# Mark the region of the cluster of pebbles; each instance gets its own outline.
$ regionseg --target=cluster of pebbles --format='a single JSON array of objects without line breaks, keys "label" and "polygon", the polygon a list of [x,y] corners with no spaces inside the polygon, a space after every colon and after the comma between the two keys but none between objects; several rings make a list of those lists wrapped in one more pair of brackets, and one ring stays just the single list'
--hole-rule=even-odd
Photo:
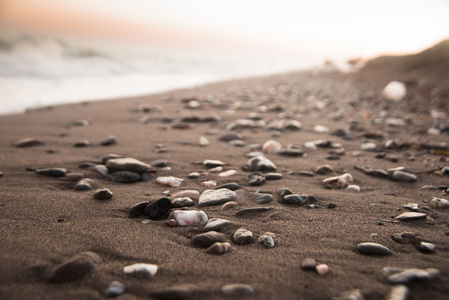
[{"label": "cluster of pebbles", "polygon": [[[366,120],[367,116],[358,116],[352,103],[333,103],[329,101],[320,101],[312,96],[306,97],[306,104],[293,111],[288,105],[296,103],[299,96],[289,88],[289,84],[271,88],[258,102],[256,98],[265,94],[246,91],[241,98],[246,100],[237,101],[228,95],[229,101],[222,101],[222,95],[211,96],[207,99],[191,98],[180,99],[184,110],[195,111],[210,107],[227,111],[230,115],[239,110],[252,110],[246,117],[228,121],[216,114],[162,119],[166,130],[188,130],[199,124],[208,123],[222,126],[224,132],[218,136],[219,142],[251,150],[242,157],[245,161],[239,168],[218,159],[205,159],[191,164],[201,165],[200,170],[168,175],[171,170],[169,160],[159,159],[149,162],[123,155],[111,154],[105,155],[97,162],[81,162],[79,168],[97,176],[96,180],[84,176],[82,172],[70,172],[65,167],[35,168],[27,169],[39,175],[54,177],[59,180],[73,183],[73,189],[80,191],[92,191],[92,197],[98,200],[110,200],[114,196],[110,188],[96,188],[99,184],[106,185],[110,182],[128,184],[139,182],[154,182],[157,186],[172,189],[164,192],[164,197],[136,203],[127,209],[129,218],[140,218],[142,223],[159,222],[169,227],[194,227],[201,231],[190,238],[190,246],[210,255],[226,255],[235,249],[256,243],[263,249],[279,248],[279,242],[283,237],[281,232],[266,232],[255,234],[245,222],[245,216],[260,217],[264,223],[277,218],[279,205],[299,208],[316,209],[324,206],[331,210],[337,206],[333,203],[326,203],[318,197],[301,192],[299,187],[283,187],[274,191],[252,190],[253,187],[263,187],[269,181],[281,181],[286,176],[322,178],[316,184],[317,188],[330,189],[347,189],[362,193],[365,187],[357,185],[357,176],[369,176],[404,182],[419,182],[420,175],[433,174],[441,177],[449,174],[449,169],[445,155],[449,154],[449,145],[413,140],[402,142],[381,131],[365,131],[361,120]],[[361,173],[349,173],[348,169],[336,169],[328,164],[317,165],[313,170],[280,170],[274,162],[277,156],[307,159],[309,153],[322,150],[328,151],[324,159],[337,162],[350,152],[344,148],[345,140],[361,139],[360,149],[351,152],[351,156],[358,156],[362,153],[373,153],[377,159],[399,162],[399,158],[394,155],[400,151],[407,160],[414,161],[419,151],[425,151],[427,155],[441,155],[441,166],[422,172],[412,172],[403,167],[384,169],[357,165],[352,167]],[[318,135],[329,135],[333,138],[340,138],[342,142],[335,142],[330,139],[319,139],[299,144],[282,145],[276,137],[305,130],[300,115],[311,113],[322,114],[326,107],[338,107],[329,117],[334,120],[339,120],[353,113],[348,128],[330,128],[317,124],[311,130]],[[430,267],[426,269],[384,266],[378,273],[383,273],[386,282],[393,285],[391,292],[387,299],[406,299],[409,282],[433,280],[442,274],[438,269]],[[82,252],[55,267],[48,278],[52,282],[67,282],[81,278],[102,262],[99,256],[92,252]],[[383,223],[414,222],[421,219],[430,224],[435,221],[434,217],[449,206],[449,200],[434,196],[423,209],[416,203],[403,204],[401,212],[392,219],[378,219],[379,224]],[[437,245],[413,232],[402,232],[390,236],[393,241],[404,246],[411,245],[424,254],[431,254],[439,250]],[[151,291],[149,296],[160,299],[186,299],[195,297],[197,287],[180,285]],[[360,255],[379,257],[392,255],[393,251],[381,243],[365,241],[353,244],[353,251]],[[137,262],[122,268],[126,275],[149,279],[157,276],[159,265]],[[371,116],[373,124],[395,128],[407,126],[412,120],[391,115],[385,110]],[[332,262],[318,262],[312,257],[304,257],[299,266],[302,270],[315,272],[322,276],[332,275]],[[250,295],[256,292],[252,286],[238,283],[226,285],[221,288],[221,293],[226,296],[235,297]],[[269,132],[270,138],[260,144],[246,144],[242,131]],[[126,284],[114,280],[105,291],[105,297],[115,297],[126,292]],[[31,147],[45,144],[39,139],[27,138],[13,143],[15,147]],[[230,180],[224,183],[208,178],[207,174],[216,174],[220,180],[226,180],[244,171],[246,181],[238,183]],[[361,290],[352,290],[332,299],[364,299]],[[164,107],[144,105],[136,110],[140,113],[162,113]],[[206,177],[196,189],[182,189],[186,181]],[[438,114],[439,131],[428,129],[429,136],[448,132]],[[99,142],[100,146],[112,146],[118,142],[113,135]],[[210,147],[212,143],[205,135],[198,139],[198,147]],[[239,222],[217,217],[217,211],[226,212]],[[424,186],[421,188],[447,191],[449,186]],[[72,126],[89,126],[88,121],[74,121]],[[87,141],[76,142],[74,147],[84,147],[91,144]],[[147,124],[153,120],[145,116],[139,119],[140,123]],[[159,145],[157,153],[169,151],[164,145]],[[267,113],[277,113],[277,118],[264,118]],[[252,206],[239,209],[242,202]],[[208,208],[220,206],[220,210]]]}]

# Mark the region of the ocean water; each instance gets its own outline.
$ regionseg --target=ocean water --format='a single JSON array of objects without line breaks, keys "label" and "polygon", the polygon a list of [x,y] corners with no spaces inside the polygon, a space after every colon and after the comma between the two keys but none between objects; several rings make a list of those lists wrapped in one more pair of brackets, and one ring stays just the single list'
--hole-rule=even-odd
[{"label": "ocean water", "polygon": [[0,114],[22,113],[29,108],[75,102],[103,100],[129,96],[135,96],[156,93],[208,83],[257,75],[271,74],[300,68],[299,64],[288,62],[281,63],[270,60],[241,58],[237,56],[231,57],[215,57],[199,51],[189,53],[177,50],[155,49],[148,48],[130,49],[83,45],[47,36],[17,35],[7,38],[0,38]]}]

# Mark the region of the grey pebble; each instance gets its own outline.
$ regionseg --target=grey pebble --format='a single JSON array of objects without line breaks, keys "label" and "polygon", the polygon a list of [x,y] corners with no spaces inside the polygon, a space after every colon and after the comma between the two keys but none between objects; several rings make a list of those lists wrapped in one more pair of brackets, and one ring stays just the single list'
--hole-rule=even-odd
[{"label": "grey pebble", "polygon": [[239,297],[252,295],[254,293],[254,289],[250,285],[242,284],[229,284],[224,286],[223,286],[221,290],[224,295],[230,297]]},{"label": "grey pebble", "polygon": [[249,171],[253,172],[254,171],[261,171],[272,172],[277,170],[277,168],[275,164],[270,160],[264,156],[256,156],[258,157],[251,158],[247,163],[247,165],[249,169]]},{"label": "grey pebble", "polygon": [[112,198],[113,197],[113,193],[108,189],[107,188],[103,188],[103,189],[96,190],[94,193],[94,198],[98,200],[108,200]]},{"label": "grey pebble", "polygon": [[145,202],[140,202],[134,205],[130,208],[129,215],[130,218],[133,218],[143,214],[144,210],[148,205],[150,203],[147,201],[143,201]]},{"label": "grey pebble", "polygon": [[79,148],[86,147],[90,145],[90,142],[86,140],[83,140],[81,141],[76,142],[72,145],[75,147]]},{"label": "grey pebble", "polygon": [[86,178],[82,178],[84,179],[79,180],[76,184],[74,188],[75,190],[82,191],[92,190],[94,189],[92,185],[94,181],[92,179]]},{"label": "grey pebble", "polygon": [[113,145],[117,143],[116,138],[112,135],[100,141],[100,145],[103,146],[108,146]]},{"label": "grey pebble", "polygon": [[204,225],[203,231],[219,231],[223,228],[231,224],[231,222],[225,219],[213,218],[211,218],[205,226]]},{"label": "grey pebble", "polygon": [[116,171],[109,175],[110,180],[115,182],[126,183],[133,183],[141,180],[141,178],[139,174],[135,172],[129,171]]},{"label": "grey pebble", "polygon": [[377,243],[370,242],[366,242],[364,243],[360,243],[357,245],[357,249],[361,254],[374,255],[386,255],[390,254],[390,250],[387,247]]},{"label": "grey pebble", "polygon": [[427,215],[425,213],[413,212],[405,212],[396,217],[396,219],[402,221],[406,221],[420,219],[425,218]]},{"label": "grey pebble", "polygon": [[23,138],[25,139],[21,139],[13,143],[13,146],[21,148],[28,147],[36,146],[46,144],[42,141],[34,138]]},{"label": "grey pebble", "polygon": [[434,253],[436,248],[436,247],[433,243],[421,241],[418,246],[418,250],[425,253]]},{"label": "grey pebble", "polygon": [[60,283],[73,281],[80,278],[84,276],[91,270],[95,268],[95,264],[102,262],[98,255],[92,252],[88,251],[76,255],[72,257],[66,261],[55,267],[51,272],[49,276],[49,281],[55,283]]},{"label": "grey pebble", "polygon": [[265,179],[268,180],[278,180],[283,178],[283,174],[281,173],[266,173],[265,175]]},{"label": "grey pebble", "polygon": [[244,209],[238,211],[233,215],[236,216],[242,216],[255,213],[261,213],[269,211],[274,209],[273,205],[269,207],[256,207]]},{"label": "grey pebble", "polygon": [[306,270],[315,270],[315,268],[317,264],[316,260],[312,258],[306,258],[302,260],[300,264],[301,269]]},{"label": "grey pebble", "polygon": [[168,166],[168,161],[163,159],[158,159],[153,161],[149,164],[153,167],[162,168]]},{"label": "grey pebble", "polygon": [[239,228],[233,235],[233,240],[236,244],[243,245],[249,244],[253,242],[253,233],[245,228]]},{"label": "grey pebble", "polygon": [[264,174],[258,171],[254,171],[256,172],[252,172],[247,175],[247,180],[250,186],[259,186],[261,185],[265,182],[265,178]]},{"label": "grey pebble", "polygon": [[218,186],[214,189],[219,189],[224,188],[234,191],[239,189],[240,187],[238,183],[232,182],[230,183],[226,183]]},{"label": "grey pebble", "polygon": [[67,170],[63,168],[46,168],[44,169],[36,169],[35,171],[37,174],[52,177],[61,177],[66,176]]},{"label": "grey pebble", "polygon": [[110,172],[119,171],[131,171],[137,173],[141,173],[151,169],[151,165],[148,164],[133,158],[125,157],[127,158],[111,158],[106,161],[106,166]]},{"label": "grey pebble", "polygon": [[120,282],[116,281],[113,281],[109,286],[105,292],[105,297],[110,298],[118,296],[123,294],[124,293],[126,289],[124,284]]},{"label": "grey pebble", "polygon": [[236,197],[236,193],[235,192],[225,188],[214,190],[210,189],[206,190],[200,195],[198,205],[200,206],[204,206],[215,205],[225,203],[229,201],[231,201]]}]

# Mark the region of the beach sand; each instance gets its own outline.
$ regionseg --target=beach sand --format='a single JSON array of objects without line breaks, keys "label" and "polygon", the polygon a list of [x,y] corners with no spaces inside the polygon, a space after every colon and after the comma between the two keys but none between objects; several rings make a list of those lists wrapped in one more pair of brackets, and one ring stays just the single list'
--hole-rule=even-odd
[{"label": "beach sand", "polygon": [[[439,170],[448,164],[447,151],[432,152],[419,143],[448,143],[448,134],[430,135],[425,132],[437,122],[430,116],[432,93],[416,85],[410,85],[406,99],[396,102],[386,100],[381,92],[387,77],[371,79],[333,72],[327,73],[303,72],[225,82],[142,97],[96,102],[63,105],[0,117],[0,223],[0,299],[102,299],[111,281],[119,281],[125,285],[127,291],[116,299],[151,299],[149,292],[166,288],[187,286],[193,294],[183,295],[192,299],[330,299],[348,291],[358,289],[365,299],[384,299],[394,286],[383,274],[383,267],[418,268],[436,268],[442,273],[436,278],[407,284],[411,299],[446,299],[449,294],[449,209],[431,208],[432,197],[447,198],[440,189],[421,189],[426,185],[440,187],[449,185],[449,177]],[[172,200],[175,193],[184,190],[206,191],[201,183],[209,179],[221,184],[237,182],[241,190],[271,194],[274,199],[270,203],[258,204],[239,193],[235,199],[237,207],[222,210],[222,204],[198,207],[198,199],[192,210],[203,210],[209,218],[220,218],[231,222],[220,231],[231,245],[231,251],[221,255],[206,254],[206,249],[191,245],[192,237],[203,232],[202,226],[172,227],[165,223],[166,218],[152,221],[144,215],[128,218],[130,208],[137,203],[167,197]],[[92,167],[80,168],[81,163],[101,164],[101,157],[112,153],[137,159],[148,164],[157,159],[167,160],[170,169],[154,168],[156,172],[150,180],[131,183],[115,183]],[[264,153],[276,166],[281,179],[267,180],[260,186],[249,186],[246,168],[251,144],[258,150],[268,140],[276,140],[284,147],[290,144],[301,147],[306,155],[294,157],[271,153]],[[103,260],[79,279],[63,283],[49,282],[53,268],[84,251],[95,252]],[[74,189],[76,182],[66,177],[51,177],[37,174],[33,169],[64,168],[70,173],[80,173],[93,180],[94,190],[80,191]],[[386,170],[402,166],[406,171],[418,174],[415,182],[397,181],[371,176],[353,168],[357,166]],[[277,190],[288,187],[295,194],[315,196],[317,208],[307,208],[308,203],[301,205],[286,205],[278,201]],[[401,244],[390,237],[401,232],[414,232],[420,240],[431,242],[436,248],[435,253],[422,253],[413,243]],[[350,173],[361,191],[326,188],[322,182],[325,178]],[[123,268],[136,263],[158,264],[158,272],[151,278],[138,278],[124,273]],[[365,255],[356,250],[361,242],[375,242],[390,248],[390,255]],[[221,177],[216,173],[206,173],[207,169],[202,163],[206,158],[225,162],[224,170],[237,170],[233,176]],[[397,221],[396,217],[408,210],[401,206],[410,202],[419,204],[419,211],[428,215],[426,219]],[[220,288],[228,284],[246,284],[254,289],[249,296],[225,296]],[[268,130],[270,122],[282,119],[300,121],[301,130]],[[338,148],[344,148],[344,155],[329,154],[331,148],[308,149],[303,144],[316,140],[330,141]],[[231,130],[225,126],[256,112],[252,119],[264,120],[258,126]],[[307,257],[330,267],[326,275],[301,269],[300,264]],[[255,235],[251,244],[238,246],[231,237],[242,226]],[[155,182],[158,176],[174,176],[183,179],[181,187],[166,187]],[[219,138],[226,132],[239,132],[243,137],[243,145],[235,146]],[[275,233],[275,247],[268,248],[258,243],[257,238],[266,232]],[[95,200],[93,194],[98,188],[106,188],[114,193],[111,200]],[[24,138],[34,138],[45,144],[17,148],[13,143]],[[256,207],[273,207],[267,211],[236,215],[236,211]],[[326,163],[335,171],[321,176],[313,171]],[[378,151],[361,151],[363,141],[375,142]],[[397,138],[398,148],[381,149],[385,142]],[[113,134],[117,144],[102,146],[99,142]],[[185,117],[199,116],[200,122],[183,122],[184,126],[177,126]],[[347,137],[342,137],[331,134],[337,128],[346,129]],[[209,146],[198,145],[201,135],[209,139]],[[88,126],[73,126],[77,120],[88,120]],[[327,127],[329,132],[315,132],[315,125]],[[86,147],[73,147],[79,141],[89,141]],[[200,171],[200,178],[187,177],[193,171]],[[212,121],[203,118],[218,115],[220,120]],[[310,171],[312,176],[299,175],[299,171]],[[386,153],[385,158],[375,158],[381,151]]]}]

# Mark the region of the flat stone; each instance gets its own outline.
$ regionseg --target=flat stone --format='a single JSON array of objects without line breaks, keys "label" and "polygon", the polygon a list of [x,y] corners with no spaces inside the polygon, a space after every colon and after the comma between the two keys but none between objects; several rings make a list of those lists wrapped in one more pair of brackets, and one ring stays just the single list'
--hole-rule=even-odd
[{"label": "flat stone", "polygon": [[421,241],[418,246],[418,250],[424,253],[434,253],[436,248],[437,247],[433,244],[428,242]]},{"label": "flat stone", "polygon": [[242,140],[243,138],[243,137],[240,133],[234,132],[223,133],[219,138],[220,140],[228,142],[234,140]]},{"label": "flat stone", "polygon": [[253,172],[254,171],[272,172],[277,170],[277,168],[275,164],[267,158],[264,156],[259,156],[252,158],[246,163],[249,168],[249,171]]},{"label": "flat stone", "polygon": [[86,178],[82,178],[84,179],[79,180],[76,184],[74,188],[75,190],[84,191],[88,190],[92,190],[94,189],[92,185],[94,181],[92,179]]},{"label": "flat stone", "polygon": [[210,231],[196,235],[191,239],[191,243],[196,246],[205,248],[210,246],[217,242],[225,242],[226,240],[225,235],[215,231]]},{"label": "flat stone", "polygon": [[424,281],[431,280],[439,276],[442,273],[438,269],[432,268],[425,269],[409,268],[399,268],[385,267],[383,270],[384,275],[386,276],[389,283],[396,284],[404,284],[413,281]]},{"label": "flat stone", "polygon": [[306,258],[302,260],[300,264],[301,269],[309,271],[310,270],[315,270],[315,268],[317,264],[316,260],[312,258]]},{"label": "flat stone", "polygon": [[416,203],[407,203],[409,204],[402,205],[402,207],[413,212],[419,212],[418,204]]},{"label": "flat stone", "polygon": [[68,260],[57,266],[51,271],[49,278],[49,282],[60,283],[73,281],[80,278],[84,276],[91,270],[95,268],[95,264],[101,262],[101,259],[95,253],[91,252],[84,252],[74,256]]},{"label": "flat stone", "polygon": [[172,207],[172,203],[170,199],[166,198],[162,198],[160,199],[150,203],[144,208],[143,213],[153,220],[157,220],[166,217],[166,216]]},{"label": "flat stone", "polygon": [[314,170],[316,174],[324,175],[329,174],[335,172],[334,168],[329,165],[325,164],[327,165],[323,165],[319,166]]},{"label": "flat stone", "polygon": [[397,220],[404,221],[414,220],[418,219],[422,219],[426,217],[427,216],[425,213],[413,212],[405,212],[396,217]]},{"label": "flat stone", "polygon": [[100,141],[100,145],[103,146],[108,146],[113,145],[117,143],[116,138],[112,135]]},{"label": "flat stone", "polygon": [[293,194],[293,191],[287,188],[283,188],[279,189],[276,193],[278,195],[282,197],[285,197],[287,195]]},{"label": "flat stone", "polygon": [[149,164],[153,167],[162,168],[168,166],[168,161],[163,159],[158,159],[153,161]]},{"label": "flat stone", "polygon": [[133,158],[127,158],[119,158],[111,159],[107,160],[106,165],[109,171],[113,172],[116,171],[130,171],[138,173],[141,173],[151,169],[151,165],[145,163]]},{"label": "flat stone", "polygon": [[123,267],[124,274],[131,275],[135,277],[148,279],[153,277],[157,272],[158,268],[158,266],[154,264],[139,263]]},{"label": "flat stone", "polygon": [[219,160],[217,160],[207,159],[203,161],[203,165],[207,168],[213,168],[226,165],[225,164],[225,163]]},{"label": "flat stone", "polygon": [[130,208],[129,215],[130,218],[133,218],[143,214],[144,213],[144,209],[149,205],[149,202],[147,201],[142,201],[144,202],[140,202],[134,205]]},{"label": "flat stone", "polygon": [[194,206],[195,204],[195,203],[191,198],[187,197],[179,197],[181,198],[177,198],[172,201],[172,207],[177,208],[183,207],[187,207]]},{"label": "flat stone", "polygon": [[200,192],[197,190],[182,190],[177,192],[172,196],[176,198],[179,197],[188,197],[192,199],[198,199],[200,195]]},{"label": "flat stone", "polygon": [[37,174],[52,177],[62,177],[66,176],[67,170],[63,168],[46,168],[44,169],[36,169],[35,171]]},{"label": "flat stone", "polygon": [[36,146],[46,144],[42,141],[34,138],[25,138],[23,139],[17,140],[17,141],[13,143],[13,146],[21,148],[28,147]]},{"label": "flat stone", "polygon": [[225,296],[232,297],[239,297],[251,295],[254,293],[254,289],[250,285],[242,284],[230,284],[222,287],[222,292]]},{"label": "flat stone", "polygon": [[123,294],[124,293],[126,289],[124,284],[120,282],[116,281],[113,281],[109,286],[105,292],[105,297],[110,298],[118,296]]},{"label": "flat stone", "polygon": [[257,204],[265,204],[271,202],[273,198],[270,194],[259,193],[255,193],[253,199],[253,201]]},{"label": "flat stone", "polygon": [[269,207],[254,207],[240,210],[235,213],[234,216],[242,216],[250,214],[259,213],[263,213],[274,209],[273,205]]},{"label": "flat stone", "polygon": [[361,243],[357,245],[357,249],[361,254],[374,255],[386,255],[390,254],[390,250],[387,247],[377,243],[367,242],[363,243]]},{"label": "flat stone", "polygon": [[231,224],[231,222],[225,219],[213,218],[211,218],[205,226],[204,225],[203,231],[207,232],[208,231],[219,231],[223,228]]},{"label": "flat stone", "polygon": [[410,181],[412,182],[417,181],[417,176],[414,174],[413,174],[399,170],[392,172],[391,178],[392,180],[403,181]]},{"label": "flat stone", "polygon": [[267,173],[264,175],[266,180],[278,180],[283,178],[283,174],[281,173]]},{"label": "flat stone", "polygon": [[247,180],[250,186],[259,186],[261,185],[265,182],[265,178],[264,174],[258,171],[254,171],[256,172],[252,172],[247,175]]},{"label": "flat stone", "polygon": [[409,294],[409,292],[408,288],[404,285],[396,285],[392,287],[389,293],[386,297],[385,300],[406,300]]},{"label": "flat stone", "polygon": [[132,171],[115,171],[109,175],[110,180],[114,182],[127,183],[133,183],[141,180],[141,176],[137,173]]},{"label": "flat stone", "polygon": [[116,154],[107,154],[109,155],[102,156],[101,159],[101,164],[105,165],[106,164],[108,160],[113,159],[122,158],[126,158],[125,156]]},{"label": "flat stone", "polygon": [[98,200],[108,200],[112,198],[113,197],[113,193],[108,189],[107,188],[103,188],[103,189],[96,190],[94,193],[94,198]]},{"label": "flat stone", "polygon": [[225,188],[214,190],[210,189],[206,190],[200,195],[198,205],[201,206],[217,205],[231,201],[236,197],[236,193],[235,192]]},{"label": "flat stone", "polygon": [[307,201],[307,195],[291,194],[283,197],[281,202],[282,204],[293,205],[302,205],[306,203]]},{"label": "flat stone", "polygon": [[243,245],[249,244],[253,242],[253,233],[245,228],[240,228],[234,233],[233,238],[233,240],[236,244]]},{"label": "flat stone", "polygon": [[75,147],[79,148],[86,147],[90,145],[90,142],[86,140],[83,140],[81,141],[76,142],[72,145]]},{"label": "flat stone", "polygon": [[230,183],[226,183],[218,186],[214,189],[220,189],[224,188],[234,191],[239,189],[240,187],[238,183],[232,182]]}]

